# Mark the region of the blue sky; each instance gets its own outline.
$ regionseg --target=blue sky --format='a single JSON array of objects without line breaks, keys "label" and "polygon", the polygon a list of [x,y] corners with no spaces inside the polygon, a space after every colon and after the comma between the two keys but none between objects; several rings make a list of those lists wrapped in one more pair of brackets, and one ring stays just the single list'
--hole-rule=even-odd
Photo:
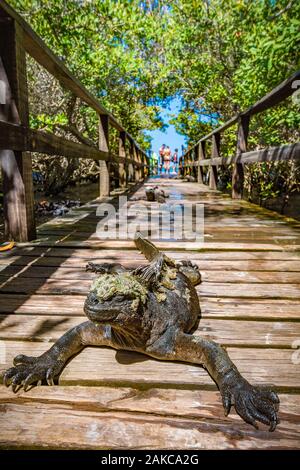
[{"label": "blue sky", "polygon": [[[147,131],[147,134],[152,137],[152,151],[155,151],[158,155],[158,150],[163,143],[170,146],[172,152],[177,148],[179,149],[179,153],[181,153],[181,145],[185,145],[185,141],[184,137],[176,132],[173,125],[169,125],[164,133],[158,130],[152,131]],[[174,98],[171,102],[168,108],[162,108],[161,116],[166,123],[168,123],[171,115],[176,114],[180,106],[180,101],[178,98]]]}]

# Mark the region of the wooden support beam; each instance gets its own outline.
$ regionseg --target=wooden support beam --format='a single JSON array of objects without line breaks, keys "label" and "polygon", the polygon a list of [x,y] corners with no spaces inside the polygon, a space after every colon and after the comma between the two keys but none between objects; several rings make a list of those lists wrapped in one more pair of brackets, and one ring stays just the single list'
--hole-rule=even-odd
[{"label": "wooden support beam", "polygon": [[[124,161],[123,162],[119,164],[119,186],[122,188],[126,188],[128,180],[128,164],[126,160]],[[121,131],[119,134],[119,156],[126,159],[126,135],[125,131]]]},{"label": "wooden support beam", "polygon": [[[29,152],[14,151],[6,147],[0,151],[0,162],[2,173],[4,198],[3,198],[5,233],[6,238],[24,242],[36,238],[34,205],[31,156]],[[5,90],[4,104],[0,104],[0,116],[1,120],[28,126],[29,120],[26,63],[26,57],[23,45],[23,30],[15,22],[2,17],[0,32],[0,79]]]},{"label": "wooden support beam", "polygon": [[145,156],[143,152],[140,152],[140,162],[143,166],[141,168],[141,176],[143,180],[145,179],[146,175],[146,165]]},{"label": "wooden support beam", "polygon": [[184,158],[183,175],[183,177],[186,177],[188,173],[187,165],[189,164],[189,151],[185,154]]},{"label": "wooden support beam", "polygon": [[135,182],[139,182],[140,178],[140,171],[138,163],[139,163],[138,152],[138,150],[133,141],[133,147],[134,163],[135,161],[134,168],[134,180]]},{"label": "wooden support beam", "polygon": [[[205,159],[205,142],[201,142],[197,145],[196,149],[197,155],[197,163],[204,159]],[[197,182],[201,184],[204,184],[204,176],[203,167],[198,164],[197,167]]]},{"label": "wooden support beam", "polygon": [[128,163],[129,161],[128,168],[128,175],[127,173],[128,182],[130,182],[130,183],[134,181],[135,172],[134,169],[134,147],[132,139],[128,139],[129,143],[129,156]]},{"label": "wooden support beam", "polygon": [[[209,174],[209,185],[210,189],[216,190],[217,188],[218,176],[217,171],[217,167],[214,163],[210,165]],[[212,137],[212,148],[211,159],[220,157],[220,134],[214,134]]]},{"label": "wooden support beam", "polygon": [[[244,174],[243,163],[238,162],[234,164],[232,176],[232,199],[241,199],[243,194]],[[240,118],[238,127],[237,142],[237,150],[236,154],[238,159],[247,149],[247,143],[249,128],[249,124],[250,116],[245,116]]]},{"label": "wooden support beam", "polygon": [[[109,196],[110,192],[110,162],[99,161],[100,170],[99,177],[99,186],[100,184],[99,193],[100,197],[105,197]],[[109,152],[109,117],[106,115],[100,115],[99,126],[99,149],[105,152]]]}]

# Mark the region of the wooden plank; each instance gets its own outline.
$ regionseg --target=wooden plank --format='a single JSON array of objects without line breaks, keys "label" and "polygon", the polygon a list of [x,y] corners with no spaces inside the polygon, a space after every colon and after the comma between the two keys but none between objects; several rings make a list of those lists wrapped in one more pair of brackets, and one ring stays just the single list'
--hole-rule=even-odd
[{"label": "wooden plank", "polygon": [[[106,385],[139,387],[143,385],[161,387],[167,386],[178,387],[184,387],[214,390],[216,386],[204,369],[190,364],[156,361],[137,353],[125,351],[118,351],[102,348],[86,348],[67,365],[60,376],[60,385]],[[273,384],[276,389],[285,392],[300,391],[300,370],[296,361],[292,362],[296,352],[289,349],[276,349],[238,348],[228,347],[228,353],[246,379],[255,384]],[[13,357],[21,353],[32,356],[41,355],[50,345],[43,342],[30,342],[2,340],[2,346],[5,347],[6,355],[4,363],[0,364],[0,373],[11,366]]]},{"label": "wooden plank", "polygon": [[231,287],[230,283],[204,283],[197,287],[198,294],[207,297],[232,297],[232,295],[238,298],[257,298],[263,299],[272,298],[299,299],[300,302],[300,284],[268,284],[268,286],[256,283],[248,284],[233,284]]},{"label": "wooden plank", "polygon": [[[300,322],[278,321],[274,318],[274,322],[258,321],[230,320],[202,318],[199,324],[198,330],[193,334],[213,340],[225,346],[255,347],[262,348],[283,348],[290,349],[300,337]],[[42,341],[51,342],[55,341],[69,329],[86,320],[85,316],[77,317],[62,315],[60,317],[48,315],[27,315],[13,314],[8,316],[0,315],[0,339],[31,341]]]},{"label": "wooden plank", "polygon": [[[201,270],[202,282],[225,283],[239,283],[243,284],[258,283],[267,284],[272,283],[282,283],[287,284],[300,282],[300,271],[296,272],[272,271],[243,271]],[[20,266],[0,266],[0,278],[6,278],[17,275],[19,279],[24,277],[27,278],[51,279],[72,280],[87,280],[95,278],[95,274],[91,272],[87,272],[83,266],[79,267],[59,267],[55,268],[47,266],[38,266],[34,265],[26,267]],[[135,268],[142,264],[142,260],[129,260],[122,261],[122,263],[127,269]],[[198,265],[202,263],[197,262]]]},{"label": "wooden plank", "polygon": [[[201,296],[200,301],[202,318],[244,319],[251,319],[268,320],[273,319],[276,321],[285,320],[299,321],[299,301],[286,299],[276,300],[272,299],[238,298],[205,297]],[[82,316],[83,312],[83,306],[86,296],[84,295],[66,295],[62,296],[49,294],[48,296],[35,294],[30,295],[22,294],[1,294],[0,299],[0,313],[5,314],[13,313],[34,315],[51,315],[58,316],[65,315]]]},{"label": "wooden plank", "polygon": [[[32,163],[30,154],[22,152],[14,152],[6,146],[0,152],[0,161],[3,183],[3,209],[5,232],[5,238],[11,240],[26,241],[36,238],[32,175]],[[0,104],[0,120],[16,122],[27,126],[29,121],[28,100],[25,50],[23,48],[23,32],[18,25],[6,20],[1,22],[0,39],[0,81],[5,84],[5,104]],[[3,135],[0,129],[0,136]]]},{"label": "wooden plank", "polygon": [[[279,240],[275,240],[271,243],[263,242],[255,243],[254,240],[243,242],[220,241],[203,243],[192,241],[176,241],[176,246],[180,252],[187,251],[211,250],[222,251],[289,251],[300,252],[300,245],[291,240],[286,239],[279,243]],[[96,249],[135,250],[134,243],[130,241],[116,240],[101,240],[96,237],[85,240],[82,238],[76,239],[76,234],[71,233],[66,237],[50,235],[36,241],[34,245],[48,248],[56,246],[60,246],[64,248],[86,248],[90,247]],[[155,238],[154,242],[159,249],[167,252],[172,250],[174,241],[157,241]],[[19,246],[33,246],[34,243],[20,243]]]},{"label": "wooden plank", "polygon": [[14,313],[30,315],[32,314],[37,315],[48,315],[59,316],[64,315],[83,316],[83,306],[86,296],[74,296],[70,295],[62,297],[62,296],[51,295],[47,296],[41,295],[30,295],[32,296],[13,294],[0,294],[0,313],[5,314]]},{"label": "wooden plank", "polygon": [[[261,260],[286,261],[291,261],[293,260],[300,261],[300,252],[282,251],[267,252],[261,251],[217,251],[188,251],[182,252],[169,250],[168,255],[175,259],[185,258],[191,258],[194,260],[253,260],[257,259]],[[138,252],[134,253],[131,251],[103,250],[91,247],[79,249],[63,248],[59,246],[47,249],[47,257],[67,258],[72,256],[72,258],[82,258],[86,260],[90,260],[94,258],[108,260],[112,261],[117,259],[124,260],[129,260],[134,257],[135,260],[144,260],[144,257]],[[28,246],[26,247],[15,247],[12,251],[1,253],[0,262],[2,264],[17,260],[21,257],[26,257],[28,256],[32,258],[39,257],[45,254],[45,248],[37,246]],[[274,268],[276,271],[276,263],[273,263]]]},{"label": "wooden plank", "polygon": [[[224,297],[208,297],[201,296],[200,301],[201,311],[201,315],[203,318],[244,319],[274,320],[275,321],[290,319],[294,321],[299,321],[299,300],[275,299],[268,299]],[[234,290],[232,290],[232,294],[234,294]]]},{"label": "wooden plank", "polygon": [[[70,448],[151,449],[199,449],[294,448],[299,446],[299,396],[280,394],[281,407],[280,412],[281,422],[274,433],[267,433],[265,426],[261,425],[258,431],[247,425],[232,411],[228,418],[224,418],[221,401],[218,392],[203,391],[150,389],[142,391],[130,388],[86,387],[46,387],[33,389],[28,393],[19,392],[16,396],[2,386],[0,392],[1,413],[0,418],[2,432],[1,447],[8,447]],[[43,432],[36,433],[36,424],[43,413]]]},{"label": "wooden plank", "polygon": [[[197,289],[198,294],[207,297],[232,297],[232,295],[238,298],[271,298],[300,299],[300,284],[276,284],[274,283],[266,285],[258,283],[245,283],[241,284],[237,283],[232,284],[220,282],[203,282]],[[74,295],[79,294],[87,294],[92,283],[92,279],[76,279],[68,280],[53,278],[32,278],[22,277],[22,279],[15,278],[7,279],[3,278],[0,288],[0,293],[10,293],[29,294],[33,293],[40,294]]]},{"label": "wooden plank", "polygon": [[[198,264],[201,271],[242,271],[250,272],[254,271],[285,272],[300,272],[300,260],[296,259],[279,259],[249,259],[247,258],[239,260],[237,256],[231,260],[227,257],[216,259],[216,254],[210,258],[200,259],[192,255],[189,257],[179,252],[176,256],[172,253],[173,258],[178,260],[183,259],[191,259]],[[120,262],[124,264],[135,266],[137,261],[141,264],[146,261],[143,257],[132,251],[125,252],[123,256],[119,255],[111,256],[105,256],[105,250],[103,250],[103,255],[100,251],[96,254],[85,257],[70,257],[70,258],[51,256],[47,257],[39,257],[29,256],[23,257],[0,258],[0,265],[5,267],[9,264],[16,266],[26,266],[33,263],[35,267],[41,266],[50,267],[59,267],[84,269],[88,261],[101,262]]]}]

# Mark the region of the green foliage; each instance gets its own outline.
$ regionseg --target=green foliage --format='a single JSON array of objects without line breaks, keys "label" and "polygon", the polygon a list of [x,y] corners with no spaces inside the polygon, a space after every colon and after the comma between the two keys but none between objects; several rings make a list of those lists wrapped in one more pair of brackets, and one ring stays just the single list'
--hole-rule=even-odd
[{"label": "green foliage", "polygon": [[[149,141],[144,136],[143,131],[163,127],[163,123],[159,114],[159,103],[168,97],[172,91],[168,83],[168,75],[164,66],[163,34],[166,28],[167,16],[164,9],[158,5],[150,9],[138,0],[67,0],[11,0],[10,3],[16,8],[48,45],[66,64],[74,74],[122,123],[141,145],[149,148]],[[34,119],[35,124],[41,120],[36,115]]]},{"label": "green foliage", "polygon": [[[11,4],[20,12],[47,44],[85,85],[122,123],[144,148],[149,148],[150,142],[143,131],[165,127],[160,116],[161,105],[167,103],[175,95],[181,97],[181,109],[173,121],[178,131],[186,136],[189,146],[237,113],[251,105],[300,67],[300,2],[295,0],[116,0],[10,0]],[[97,118],[91,109],[77,101],[64,90],[60,89],[50,76],[42,71],[32,62],[29,69],[31,88],[31,126],[59,133],[80,141],[97,142]],[[250,123],[249,150],[299,140],[300,119],[299,106],[289,98],[282,104],[252,118]],[[260,202],[274,195],[281,190],[278,185],[279,177],[269,178],[278,171],[276,165],[268,164],[265,171],[263,166],[248,166],[247,171],[248,183],[259,192]],[[236,140],[236,128],[229,128],[222,138],[222,155],[229,156],[235,152]],[[83,175],[83,168],[73,162],[69,173]],[[223,186],[231,186],[226,171],[223,176]],[[89,172],[96,171],[93,165]]]}]

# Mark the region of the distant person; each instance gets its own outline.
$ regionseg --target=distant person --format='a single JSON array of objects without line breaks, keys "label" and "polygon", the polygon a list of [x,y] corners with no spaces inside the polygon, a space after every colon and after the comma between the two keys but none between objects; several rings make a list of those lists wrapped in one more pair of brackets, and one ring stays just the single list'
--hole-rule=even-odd
[{"label": "distant person", "polygon": [[171,150],[169,146],[167,146],[164,153],[164,165],[165,171],[168,175],[170,173],[170,169],[171,155]]},{"label": "distant person", "polygon": [[162,170],[162,169],[164,165],[164,158],[166,146],[167,145],[163,144],[162,145],[159,150],[160,164],[159,162],[160,172],[161,174]]},{"label": "distant person", "polygon": [[174,149],[176,150],[174,151],[172,159],[174,167],[174,172],[177,173],[178,169],[178,159],[179,161],[178,149]]}]

